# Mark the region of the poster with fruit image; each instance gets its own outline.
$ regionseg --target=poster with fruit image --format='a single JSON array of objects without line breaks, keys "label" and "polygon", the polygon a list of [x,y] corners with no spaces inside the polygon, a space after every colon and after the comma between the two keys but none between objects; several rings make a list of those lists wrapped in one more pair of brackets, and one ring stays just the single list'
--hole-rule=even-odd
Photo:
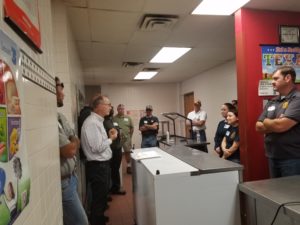
[{"label": "poster with fruit image", "polygon": [[0,216],[0,225],[13,225],[30,201],[30,180],[26,148],[25,140],[23,137],[22,103],[23,92],[22,91],[22,78],[20,74],[21,67],[20,60],[20,50],[16,44],[3,32],[0,29]]}]

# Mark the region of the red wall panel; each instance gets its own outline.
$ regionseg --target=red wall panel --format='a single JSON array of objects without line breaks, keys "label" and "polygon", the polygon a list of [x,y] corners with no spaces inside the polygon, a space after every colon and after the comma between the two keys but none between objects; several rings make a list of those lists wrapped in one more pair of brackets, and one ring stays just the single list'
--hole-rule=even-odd
[{"label": "red wall panel", "polygon": [[255,131],[255,123],[262,110],[263,98],[258,96],[258,84],[260,79],[262,79],[262,62],[260,44],[266,44],[275,45],[279,44],[279,25],[300,25],[300,13],[284,12],[269,11],[245,9],[240,9],[235,15],[236,56],[237,74],[238,92],[241,145],[240,149],[241,153],[241,160],[244,167],[244,181],[255,180],[269,178],[268,170],[268,166],[264,151],[263,140],[263,136],[259,134]]}]

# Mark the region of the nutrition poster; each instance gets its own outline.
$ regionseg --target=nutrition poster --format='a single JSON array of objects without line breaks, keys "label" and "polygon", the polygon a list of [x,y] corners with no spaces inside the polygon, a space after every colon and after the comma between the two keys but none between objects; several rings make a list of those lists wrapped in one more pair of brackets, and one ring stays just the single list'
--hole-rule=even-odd
[{"label": "nutrition poster", "polygon": [[30,191],[30,179],[28,170],[27,155],[23,129],[22,110],[23,97],[22,88],[22,80],[20,70],[20,52],[18,46],[5,34],[0,29],[0,216],[0,225],[11,225],[18,217],[29,203]]}]

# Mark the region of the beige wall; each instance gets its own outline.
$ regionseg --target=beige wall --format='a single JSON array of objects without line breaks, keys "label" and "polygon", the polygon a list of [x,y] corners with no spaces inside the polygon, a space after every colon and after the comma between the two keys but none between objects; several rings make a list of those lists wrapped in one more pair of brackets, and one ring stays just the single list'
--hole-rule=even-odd
[{"label": "beige wall", "polygon": [[[202,103],[202,109],[206,111],[208,115],[207,124],[206,122],[207,128],[206,132],[208,141],[212,144],[209,145],[209,150],[212,150],[214,145],[214,136],[218,122],[223,119],[220,114],[220,108],[223,103],[227,102],[231,102],[231,100],[237,98],[237,88],[236,71],[235,60],[233,60],[196,76],[181,83],[181,97],[185,94],[193,91],[194,93],[195,99],[200,99]],[[180,100],[183,101],[183,96]]]}]

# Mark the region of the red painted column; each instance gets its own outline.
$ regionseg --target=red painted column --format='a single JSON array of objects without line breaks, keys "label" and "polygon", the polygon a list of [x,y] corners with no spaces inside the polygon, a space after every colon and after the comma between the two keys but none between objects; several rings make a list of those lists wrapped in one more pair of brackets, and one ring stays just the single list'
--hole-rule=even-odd
[{"label": "red painted column", "polygon": [[262,62],[260,44],[279,45],[279,25],[295,25],[300,26],[300,13],[242,9],[235,13],[235,25],[236,53],[237,76],[238,94],[239,120],[241,147],[240,146],[241,156],[241,161],[244,166],[244,181],[264,179],[269,177],[268,170],[268,164],[265,155],[263,140],[263,136],[259,134],[255,131],[255,124],[259,115],[262,111],[264,97],[258,97],[258,86],[259,82],[262,78]]}]

